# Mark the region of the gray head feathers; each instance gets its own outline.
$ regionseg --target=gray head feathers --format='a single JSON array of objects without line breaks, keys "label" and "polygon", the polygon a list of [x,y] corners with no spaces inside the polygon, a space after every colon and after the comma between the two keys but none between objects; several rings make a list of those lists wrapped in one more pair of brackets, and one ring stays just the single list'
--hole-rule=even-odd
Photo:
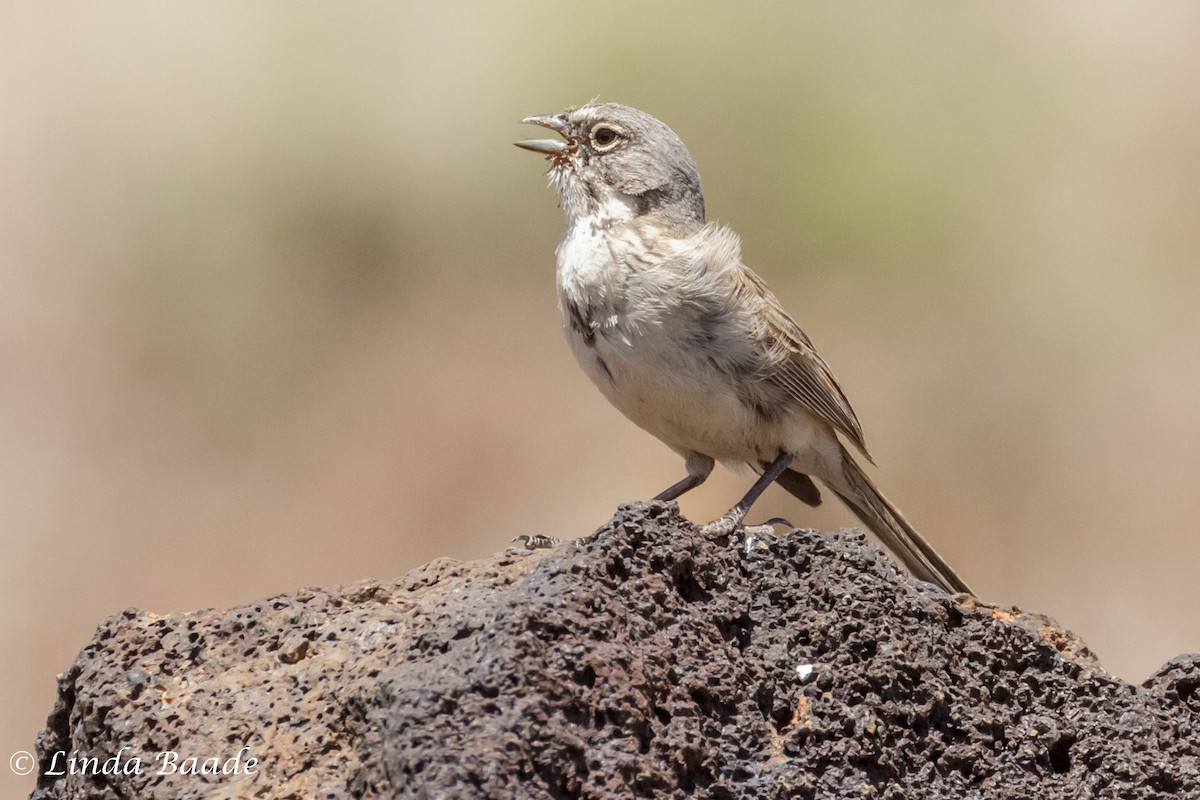
[{"label": "gray head feathers", "polygon": [[631,216],[655,215],[660,223],[686,234],[705,224],[704,202],[697,168],[685,145],[669,127],[654,117],[631,107],[615,103],[590,103],[559,114],[530,118],[526,121],[556,130],[565,138],[565,147],[543,149],[554,163],[550,173],[569,217],[604,215],[606,208],[625,206]]}]

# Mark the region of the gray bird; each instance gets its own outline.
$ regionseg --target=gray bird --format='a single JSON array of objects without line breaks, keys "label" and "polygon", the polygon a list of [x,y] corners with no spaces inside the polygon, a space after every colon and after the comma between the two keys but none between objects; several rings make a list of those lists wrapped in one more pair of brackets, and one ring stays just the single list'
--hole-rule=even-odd
[{"label": "gray bird", "polygon": [[660,120],[633,108],[616,103],[591,103],[556,114],[529,117],[521,121],[553,130],[563,138],[517,142],[517,146],[546,156],[567,224],[557,249],[557,286],[565,330],[574,355],[597,387],[618,410],[684,458],[687,476],[655,497],[670,501],[705,482],[717,460],[735,469],[747,464],[761,476],[729,512],[703,529],[722,534],[740,528],[752,503],[774,481],[811,507],[821,503],[814,476],[832,490],[917,577],[957,594],[971,591],[872,483],[839,439],[839,433],[870,461],[859,422],[828,366],[764,282],[741,261],[739,237],[728,228],[706,221],[699,173],[682,140]]}]

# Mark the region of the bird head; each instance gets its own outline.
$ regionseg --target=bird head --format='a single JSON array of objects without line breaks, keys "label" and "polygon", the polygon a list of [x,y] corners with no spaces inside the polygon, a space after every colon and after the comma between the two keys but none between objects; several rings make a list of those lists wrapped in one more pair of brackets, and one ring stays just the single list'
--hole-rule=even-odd
[{"label": "bird head", "polygon": [[617,103],[591,103],[558,113],[524,118],[521,122],[545,127],[559,134],[561,139],[544,139],[515,142],[517,146],[546,156],[551,163],[550,175],[569,220],[599,214],[629,218],[650,214],[658,215],[662,222],[692,230],[704,224],[704,204],[697,167],[684,144],[668,126],[649,114]]}]

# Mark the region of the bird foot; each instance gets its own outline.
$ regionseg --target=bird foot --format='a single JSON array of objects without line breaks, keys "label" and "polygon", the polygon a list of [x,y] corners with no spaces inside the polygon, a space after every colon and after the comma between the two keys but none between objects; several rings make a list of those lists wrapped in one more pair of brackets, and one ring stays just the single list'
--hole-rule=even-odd
[{"label": "bird foot", "polygon": [[782,524],[789,528],[793,527],[790,522],[782,518],[773,518],[760,525],[743,525],[744,513],[735,508],[720,518],[700,527],[701,534],[716,538],[738,533],[741,537],[741,547],[748,554],[754,549],[760,540],[767,538],[773,538],[776,534],[775,525]]},{"label": "bird foot", "polygon": [[745,514],[737,514],[731,512],[700,527],[700,532],[704,535],[712,538],[727,536],[742,527],[742,521]]},{"label": "bird foot", "polygon": [[734,533],[739,533],[748,539],[759,539],[763,536],[775,536],[775,525],[784,525],[788,528],[793,528],[793,524],[780,517],[773,517],[760,525],[744,525],[745,512],[734,509],[724,516],[715,519],[706,525],[701,525],[699,532],[707,536],[727,536]]},{"label": "bird foot", "polygon": [[564,540],[560,538],[541,534],[535,534],[531,535],[525,534],[513,538],[512,542],[522,542],[525,549],[529,550],[544,549],[552,549],[562,544]]}]

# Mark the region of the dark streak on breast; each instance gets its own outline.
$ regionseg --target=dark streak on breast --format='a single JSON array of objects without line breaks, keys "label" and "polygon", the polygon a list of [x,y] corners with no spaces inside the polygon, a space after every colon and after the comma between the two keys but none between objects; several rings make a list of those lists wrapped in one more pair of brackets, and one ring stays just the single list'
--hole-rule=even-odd
[{"label": "dark streak on breast", "polygon": [[615,385],[615,379],[607,364],[602,357],[597,354],[596,361],[605,374],[609,381],[611,383]]},{"label": "dark streak on breast", "polygon": [[587,199],[588,210],[593,214],[600,208],[600,199],[595,187],[588,181],[583,181],[582,184],[586,193]]},{"label": "dark streak on breast", "polygon": [[595,340],[595,331],[593,326],[588,318],[576,303],[568,301],[566,305],[570,325],[573,330],[580,334],[585,344],[590,347],[594,346]]},{"label": "dark streak on breast", "polygon": [[695,326],[693,331],[689,335],[686,341],[686,346],[693,348],[697,348],[706,350],[711,348],[716,341],[716,336],[713,327],[705,324],[700,324]]}]

